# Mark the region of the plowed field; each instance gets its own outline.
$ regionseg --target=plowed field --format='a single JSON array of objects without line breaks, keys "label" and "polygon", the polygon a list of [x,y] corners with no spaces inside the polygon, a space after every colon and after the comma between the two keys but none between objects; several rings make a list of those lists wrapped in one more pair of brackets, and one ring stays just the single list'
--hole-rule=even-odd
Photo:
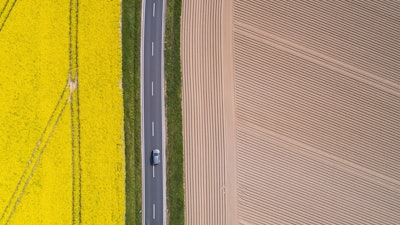
[{"label": "plowed field", "polygon": [[307,1],[221,0],[200,2],[184,1],[182,18],[183,108],[184,127],[186,220],[188,224],[395,224],[400,222],[400,75],[400,3],[395,1],[376,2],[372,1]]},{"label": "plowed field", "polygon": [[[225,148],[223,114],[223,78],[221,60],[221,13],[222,1],[207,0],[205,1],[183,1],[182,31],[183,79],[182,95],[183,99],[183,124],[185,159],[185,198],[186,211],[185,223],[190,224],[226,224],[226,216],[225,175],[226,171],[225,160]],[[189,32],[195,30],[197,32]]]}]

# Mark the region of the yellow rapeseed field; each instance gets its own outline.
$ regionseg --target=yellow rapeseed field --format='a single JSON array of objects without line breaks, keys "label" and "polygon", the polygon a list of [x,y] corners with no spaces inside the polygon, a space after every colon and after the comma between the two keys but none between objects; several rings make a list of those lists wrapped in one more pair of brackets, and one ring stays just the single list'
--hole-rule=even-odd
[{"label": "yellow rapeseed field", "polygon": [[[51,0],[0,0],[0,179],[0,224],[123,224],[125,212],[123,130],[123,112],[121,78],[120,11],[120,1],[68,0],[55,1]],[[80,75],[75,83],[75,75]]]}]

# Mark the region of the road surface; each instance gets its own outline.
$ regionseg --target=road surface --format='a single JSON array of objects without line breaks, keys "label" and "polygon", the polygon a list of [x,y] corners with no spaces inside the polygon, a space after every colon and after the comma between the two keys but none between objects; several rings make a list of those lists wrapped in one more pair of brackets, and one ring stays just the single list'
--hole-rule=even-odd
[{"label": "road surface", "polygon": [[[143,0],[142,5],[142,25],[141,72],[142,124],[142,188],[143,199],[142,210],[142,221],[145,225],[149,224],[153,225],[162,224],[166,224],[165,211],[166,213],[165,192],[165,152],[164,93],[163,80],[164,82],[163,65],[163,52],[164,14],[165,0]],[[161,153],[161,161],[159,165],[153,166],[151,163],[151,152],[155,149],[159,149]]]}]

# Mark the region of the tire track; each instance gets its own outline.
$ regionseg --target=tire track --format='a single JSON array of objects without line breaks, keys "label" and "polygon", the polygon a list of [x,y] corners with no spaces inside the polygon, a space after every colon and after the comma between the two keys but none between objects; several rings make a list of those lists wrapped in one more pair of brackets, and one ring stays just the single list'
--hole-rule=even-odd
[{"label": "tire track", "polygon": [[[34,174],[47,145],[50,140],[65,109],[68,102],[68,95],[66,95],[66,87],[65,87],[47,124],[38,142],[36,147],[33,152],[29,161],[13,193],[4,210],[0,219],[0,224],[8,224],[18,205],[24,194],[25,190]],[[51,130],[47,129],[51,126]],[[64,102],[63,105],[59,103]]]},{"label": "tire track", "polygon": [[4,5],[0,13],[0,19],[7,6],[9,2],[9,0],[7,0]]},{"label": "tire track", "polygon": [[72,224],[81,224],[82,220],[81,209],[82,209],[81,190],[81,174],[82,173],[81,164],[80,131],[79,96],[79,86],[78,77],[79,73],[78,54],[78,26],[79,4],[79,0],[70,0],[69,32],[69,76],[71,120],[71,138],[72,182]]},{"label": "tire track", "polygon": [[13,2],[10,2],[10,0],[8,0],[7,0],[0,14],[0,34],[2,30],[11,13],[14,8],[17,1],[18,0],[11,0]]}]

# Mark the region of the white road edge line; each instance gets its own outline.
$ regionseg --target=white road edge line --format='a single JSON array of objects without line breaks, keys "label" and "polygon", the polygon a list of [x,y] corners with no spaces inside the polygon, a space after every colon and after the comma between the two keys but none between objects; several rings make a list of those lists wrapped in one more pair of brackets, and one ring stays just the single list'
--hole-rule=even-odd
[{"label": "white road edge line", "polygon": [[153,164],[153,179],[155,176],[155,169],[154,168],[155,166]]},{"label": "white road edge line", "polygon": [[154,89],[153,85],[154,86],[152,81],[152,87],[151,88],[152,92],[152,96],[154,96]]},{"label": "white road edge line", "polygon": [[155,3],[153,3],[153,17],[155,17]]},{"label": "white road edge line", "polygon": [[[162,154],[163,159],[166,159],[165,142],[166,144],[165,131],[165,104],[164,100],[165,96],[164,85],[165,85],[164,80],[164,51],[165,29],[165,22],[166,4],[167,0],[165,0],[164,2],[163,0],[162,11],[162,30],[161,51],[161,92],[163,97],[161,98],[162,104],[162,150],[163,156]],[[166,163],[162,163],[163,169],[162,167],[163,193],[163,212],[162,216],[163,220],[163,225],[167,225],[167,210],[168,212],[166,201],[166,179],[167,181],[166,172]]]},{"label": "white road edge line", "polygon": [[152,42],[152,56],[154,56],[154,42]]},{"label": "white road edge line", "polygon": [[155,204],[153,204],[153,219],[155,219]]},{"label": "white road edge line", "polygon": [[152,135],[154,138],[154,122],[152,122]]},{"label": "white road edge line", "polygon": [[145,12],[146,0],[143,0],[141,10],[142,14],[141,19],[141,47],[140,52],[141,56],[140,63],[140,72],[141,76],[140,78],[141,86],[140,84],[141,94],[140,106],[141,108],[141,154],[142,158],[141,162],[142,166],[142,207],[141,211],[142,215],[142,224],[145,224],[145,201],[144,199],[146,195],[145,188],[145,181],[144,183],[145,175],[145,162],[144,135],[144,116],[143,112],[144,108],[144,38],[145,16]]}]

